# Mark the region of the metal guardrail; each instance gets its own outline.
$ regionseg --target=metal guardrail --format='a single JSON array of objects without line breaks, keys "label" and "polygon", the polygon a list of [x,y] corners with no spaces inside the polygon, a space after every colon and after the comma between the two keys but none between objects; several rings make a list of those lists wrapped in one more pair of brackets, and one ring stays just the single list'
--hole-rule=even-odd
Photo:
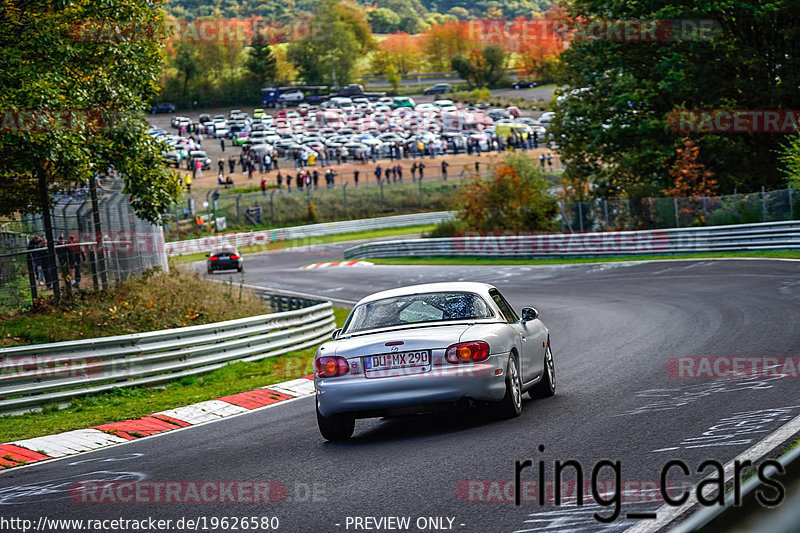
[{"label": "metal guardrail", "polygon": [[279,308],[295,308],[287,311],[210,324],[110,337],[6,348],[0,350],[0,412],[6,414],[25,411],[51,403],[63,402],[75,397],[119,387],[159,384],[177,378],[209,372],[235,361],[255,361],[316,345],[326,339],[336,327],[331,303],[299,298],[261,295]]},{"label": "metal guardrail", "polygon": [[800,524],[800,516],[797,512],[798,495],[797,490],[800,486],[800,447],[797,447],[776,459],[782,469],[782,476],[773,465],[764,469],[763,477],[776,480],[784,485],[785,500],[779,509],[768,508],[759,502],[756,497],[757,490],[763,490],[765,486],[763,480],[756,475],[745,481],[741,488],[741,501],[737,504],[734,493],[727,493],[723,505],[702,508],[672,529],[670,533],[713,532],[718,531],[768,531],[774,533],[789,533],[798,531]]},{"label": "metal guardrail", "polygon": [[237,248],[264,245],[275,242],[337,234],[421,225],[436,224],[453,217],[455,212],[431,212],[366,219],[353,220],[280,228],[243,233],[215,235],[192,240],[171,242],[166,244],[167,254],[174,256],[209,252],[213,248],[222,245],[231,245]]},{"label": "metal guardrail", "polygon": [[779,222],[707,227],[636,231],[608,232],[518,234],[509,232],[490,235],[429,239],[397,240],[366,243],[349,249],[344,252],[345,259],[405,257],[470,256],[515,258],[587,257],[631,255],[762,250],[800,250],[800,221]]}]

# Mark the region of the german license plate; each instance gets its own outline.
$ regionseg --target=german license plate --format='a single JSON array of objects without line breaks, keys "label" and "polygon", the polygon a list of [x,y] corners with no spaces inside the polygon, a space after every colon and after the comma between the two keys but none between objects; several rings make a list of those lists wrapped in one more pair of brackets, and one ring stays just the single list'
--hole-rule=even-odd
[{"label": "german license plate", "polygon": [[383,375],[394,375],[417,374],[429,370],[431,365],[431,351],[414,351],[368,356],[364,358],[365,370],[366,377],[377,377]]}]

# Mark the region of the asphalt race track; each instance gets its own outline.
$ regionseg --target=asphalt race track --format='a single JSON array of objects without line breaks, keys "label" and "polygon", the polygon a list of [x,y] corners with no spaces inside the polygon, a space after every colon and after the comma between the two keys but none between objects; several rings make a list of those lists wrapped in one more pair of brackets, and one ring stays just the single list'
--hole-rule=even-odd
[{"label": "asphalt race track", "polygon": [[[800,388],[795,378],[683,378],[670,375],[667,361],[677,356],[800,356],[800,266],[797,262],[752,260],[664,262],[550,266],[387,266],[298,269],[303,264],[340,259],[345,245],[327,245],[294,252],[269,253],[246,257],[246,283],[351,301],[374,291],[401,285],[450,280],[483,281],[496,284],[515,307],[534,305],[550,329],[557,374],[557,396],[544,400],[525,400],[520,418],[497,422],[477,411],[405,419],[357,421],[354,440],[338,444],[326,443],[318,433],[311,396],[229,419],[75,457],[4,472],[0,479],[0,516],[115,519],[278,516],[282,532],[392,531],[355,527],[354,517],[410,517],[410,527],[400,531],[437,531],[434,526],[467,532],[561,531],[620,531],[652,520],[624,517],[628,513],[656,512],[663,505],[653,488],[666,462],[674,458],[684,461],[693,473],[687,478],[676,468],[668,478],[675,489],[704,477],[694,473],[704,460],[728,462],[800,414]],[[66,491],[72,483],[86,479],[168,481],[275,481],[287,487],[286,500],[270,504],[89,504],[72,501]],[[562,505],[540,504],[528,494],[518,508],[509,489],[515,474],[515,460],[533,460],[521,479],[536,480],[538,461],[544,461],[545,479],[553,480],[553,461],[579,461],[587,484],[598,460],[620,461],[621,478],[630,492],[622,501],[619,520],[602,525],[591,514],[611,515],[614,507],[588,502],[577,506],[567,484]],[[566,468],[564,478],[574,480],[574,469]],[[442,523],[427,518],[444,517]]]}]

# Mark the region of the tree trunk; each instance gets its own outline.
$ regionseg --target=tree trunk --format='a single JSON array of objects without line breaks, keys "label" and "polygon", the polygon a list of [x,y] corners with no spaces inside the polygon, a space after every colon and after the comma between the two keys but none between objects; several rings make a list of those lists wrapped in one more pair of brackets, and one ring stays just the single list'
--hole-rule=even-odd
[{"label": "tree trunk", "polygon": [[[55,240],[53,230],[52,221],[49,203],[49,195],[47,187],[46,172],[44,168],[40,166],[37,170],[38,184],[43,219],[47,244],[47,258],[43,266],[45,270],[45,278],[47,283],[53,283],[53,291],[56,304],[60,303],[61,299],[61,293],[57,265],[57,258],[55,250]],[[55,278],[55,282],[51,281]]]}]

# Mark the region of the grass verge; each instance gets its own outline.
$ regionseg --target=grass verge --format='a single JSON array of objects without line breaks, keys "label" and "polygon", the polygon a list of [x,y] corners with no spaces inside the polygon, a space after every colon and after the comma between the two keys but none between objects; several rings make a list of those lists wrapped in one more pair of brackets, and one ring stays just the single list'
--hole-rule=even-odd
[{"label": "grass verge", "polygon": [[79,291],[71,300],[65,299],[58,307],[49,299],[43,299],[30,310],[13,312],[0,315],[0,329],[3,333],[0,343],[0,348],[13,346],[54,342],[128,334],[159,329],[168,329],[222,321],[269,313],[269,309],[258,297],[234,283],[225,285],[211,284],[197,274],[174,268],[168,273],[153,269],[116,285],[112,291]]},{"label": "grass verge", "polygon": [[[263,245],[239,248],[239,251],[243,254],[284,249],[292,247],[370,239],[420,234],[431,231],[437,226],[433,225],[420,225],[415,226],[339,234],[288,240],[274,242]],[[188,255],[170,257],[170,262],[177,265],[199,261],[205,259],[205,254],[192,254]]]},{"label": "grass verge", "polygon": [[753,252],[706,253],[670,255],[666,254],[660,255],[627,256],[611,257],[581,258],[557,258],[535,259],[513,258],[463,257],[419,257],[383,258],[367,259],[375,264],[394,265],[536,265],[559,264],[573,264],[607,262],[621,262],[674,259],[752,258],[773,258],[800,259],[800,251],[755,251]]},{"label": "grass verge", "polygon": [[[156,412],[255,389],[276,383],[309,375],[313,372],[313,359],[315,348],[249,363],[243,362],[232,363],[218,370],[199,376],[183,378],[161,387],[154,388],[134,387],[114,389],[108,392],[74,399],[67,408],[59,409],[55,405],[47,406],[41,411],[12,416],[0,417],[0,443],[42,436],[150,415]],[[334,308],[337,325],[342,326],[349,311],[345,309]]]}]

